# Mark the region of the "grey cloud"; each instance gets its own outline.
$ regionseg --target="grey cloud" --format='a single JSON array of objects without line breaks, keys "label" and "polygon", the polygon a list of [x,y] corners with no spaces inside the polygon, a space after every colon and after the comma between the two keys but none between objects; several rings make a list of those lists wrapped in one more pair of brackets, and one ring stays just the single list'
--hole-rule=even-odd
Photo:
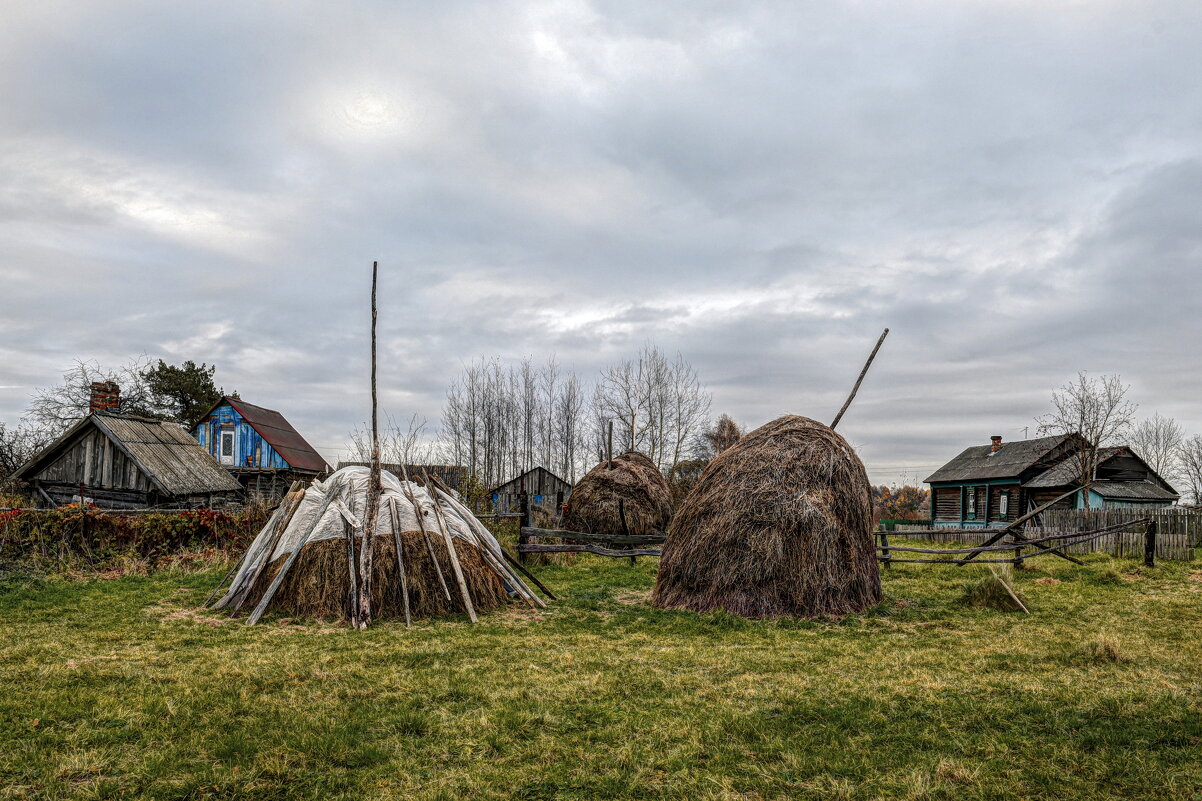
[{"label": "grey cloud", "polygon": [[1202,240],[1202,85],[1195,80],[1202,11],[1195,3],[1056,7],[998,2],[935,8],[921,4],[454,3],[435,6],[363,2],[352,6],[99,3],[64,14],[30,4],[10,11],[0,45],[0,420],[16,419],[36,385],[50,384],[77,355],[116,364],[138,353],[218,362],[220,382],[291,416],[331,456],[366,410],[363,304],[370,261],[383,264],[384,393],[395,412],[437,419],[444,389],[461,365],[482,354],[548,356],[589,376],[650,340],[691,360],[715,393],[715,408],[753,425],[787,411],[833,415],[880,327],[894,331],[844,427],[881,481],[944,458],[994,432],[1019,437],[1055,386],[1080,369],[1124,374],[1144,408],[1177,415],[1190,430],[1202,430],[1199,380],[1191,373]]}]

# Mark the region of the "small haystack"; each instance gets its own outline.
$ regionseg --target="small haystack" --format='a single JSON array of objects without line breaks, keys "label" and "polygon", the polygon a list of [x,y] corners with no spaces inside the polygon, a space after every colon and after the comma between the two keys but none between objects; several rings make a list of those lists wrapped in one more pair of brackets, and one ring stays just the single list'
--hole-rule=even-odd
[{"label": "small haystack", "polygon": [[643,535],[666,531],[672,515],[672,502],[670,489],[661,471],[647,456],[637,452],[628,452],[608,461],[601,462],[580,479],[573,488],[563,526],[568,530],[588,533],[620,535],[624,533]]},{"label": "small haystack", "polygon": [[801,416],[784,416],[753,431],[712,461],[675,515],[665,546],[651,603],[657,606],[703,612],[721,609],[746,617],[842,615],[870,608],[881,600],[881,586],[873,539],[870,488],[864,466],[848,443],[830,427]]},{"label": "small haystack", "polygon": [[[443,488],[403,481],[387,471],[381,472],[381,489],[372,546],[371,606],[375,616],[428,617],[494,610],[513,599],[543,605],[507,565],[499,543],[471,512]],[[301,492],[291,494],[253,542],[226,595],[214,607],[253,610],[249,623],[269,608],[295,616],[351,618],[352,582],[363,585],[357,571],[370,476],[368,467],[347,467]],[[398,545],[403,569],[398,568]]]}]

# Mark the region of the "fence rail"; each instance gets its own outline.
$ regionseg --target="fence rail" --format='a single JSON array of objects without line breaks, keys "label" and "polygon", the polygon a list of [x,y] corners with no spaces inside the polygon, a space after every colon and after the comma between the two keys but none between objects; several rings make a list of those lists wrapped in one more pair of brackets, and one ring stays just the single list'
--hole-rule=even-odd
[{"label": "fence rail", "polygon": [[[1024,536],[1035,538],[1057,534],[1097,530],[1148,518],[1158,526],[1155,544],[1155,558],[1176,561],[1195,561],[1195,547],[1202,532],[1202,513],[1191,509],[1154,509],[1128,509],[1076,510],[1056,510],[1043,513],[1040,525],[1023,528]],[[1116,531],[1090,541],[1067,543],[1058,549],[1069,554],[1107,553],[1118,558],[1143,558],[1145,526],[1140,525],[1129,531]],[[971,545],[983,543],[996,533],[998,529],[962,529],[950,526],[900,525],[893,532],[896,536],[927,542],[957,542]]]}]

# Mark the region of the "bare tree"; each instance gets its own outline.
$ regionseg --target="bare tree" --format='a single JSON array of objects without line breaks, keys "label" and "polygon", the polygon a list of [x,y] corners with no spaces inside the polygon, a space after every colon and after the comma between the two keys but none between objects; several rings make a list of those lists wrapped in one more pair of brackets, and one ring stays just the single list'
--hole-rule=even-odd
[{"label": "bare tree", "polygon": [[1185,431],[1173,418],[1163,417],[1157,413],[1152,418],[1141,421],[1132,431],[1128,442],[1152,469],[1171,484],[1180,479],[1179,471],[1180,453]]},{"label": "bare tree", "polygon": [[[1086,372],[1080,372],[1075,379],[1068,382],[1052,393],[1052,411],[1036,419],[1040,434],[1079,434],[1082,439],[1075,453],[1080,481],[1084,484],[1092,480],[1096,473],[1100,449],[1115,444],[1130,428],[1137,406],[1126,398],[1129,386],[1123,384],[1118,375],[1090,378]],[[1083,499],[1085,507],[1089,508],[1089,492],[1084,492]]]},{"label": "bare tree", "polygon": [[[380,453],[381,461],[388,464],[402,464],[409,465],[430,463],[434,452],[432,444],[422,438],[429,422],[423,418],[419,420],[418,414],[412,414],[403,427],[386,411],[380,433]],[[367,423],[363,423],[350,432],[347,450],[354,461],[369,462],[372,452],[371,429]]]},{"label": "bare tree", "polygon": [[602,372],[596,387],[593,413],[594,441],[600,456],[604,451],[608,421],[615,421],[616,447],[620,450],[637,450],[643,452],[667,474],[676,463],[682,459],[690,442],[704,423],[710,407],[710,396],[703,388],[693,367],[680,354],[671,362],[655,345],[646,345],[637,358],[613,365]]},{"label": "bare tree", "polygon": [[1182,441],[1178,453],[1181,476],[1190,489],[1191,500],[1194,505],[1202,505],[1202,436],[1194,435]]},{"label": "bare tree", "polygon": [[745,433],[729,415],[722,414],[711,426],[701,432],[695,439],[694,454],[695,458],[707,461],[711,460],[724,451],[738,442]]},{"label": "bare tree", "polygon": [[91,384],[95,382],[113,382],[120,386],[119,413],[154,416],[156,404],[153,393],[144,376],[153,366],[152,360],[144,355],[130,360],[126,365],[115,369],[103,368],[95,360],[77,360],[73,366],[64,373],[62,383],[57,386],[37,389],[23,420],[50,438],[57,437],[79,420],[88,414],[91,397]]},{"label": "bare tree", "polygon": [[9,476],[49,444],[50,438],[43,430],[30,425],[20,425],[12,428],[0,422],[0,488],[5,486]]}]

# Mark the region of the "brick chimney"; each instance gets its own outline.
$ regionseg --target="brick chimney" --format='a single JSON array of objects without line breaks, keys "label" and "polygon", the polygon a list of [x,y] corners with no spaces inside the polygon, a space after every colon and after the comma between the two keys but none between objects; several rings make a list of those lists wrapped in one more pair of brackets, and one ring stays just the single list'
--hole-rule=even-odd
[{"label": "brick chimney", "polygon": [[91,382],[90,387],[90,397],[89,412],[96,412],[115,411],[119,408],[120,394],[119,386],[115,382],[107,381],[105,382]]},{"label": "brick chimney", "polygon": [[991,452],[995,453],[1002,449],[1002,436],[995,435],[991,437],[992,444],[991,447]]}]

